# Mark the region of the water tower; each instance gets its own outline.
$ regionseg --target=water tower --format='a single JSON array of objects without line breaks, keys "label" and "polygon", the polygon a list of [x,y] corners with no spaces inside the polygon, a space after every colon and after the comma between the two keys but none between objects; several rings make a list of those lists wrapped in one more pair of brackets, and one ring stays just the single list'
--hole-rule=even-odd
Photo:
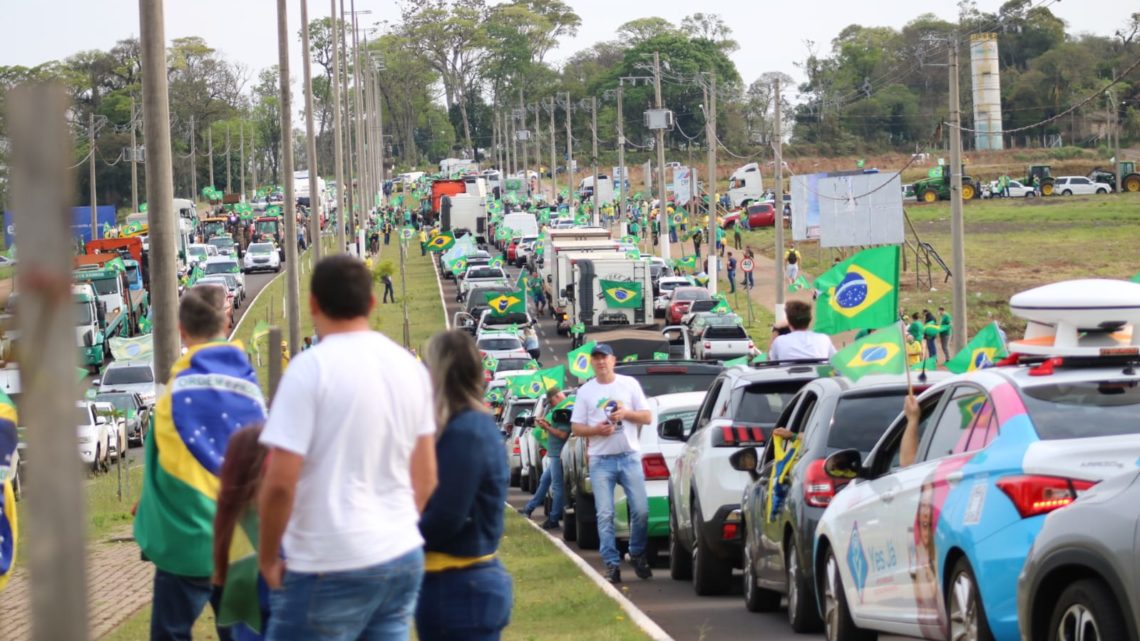
[{"label": "water tower", "polygon": [[979,150],[999,150],[1003,148],[1000,79],[997,33],[984,33],[971,36],[970,43],[974,114],[975,148]]}]

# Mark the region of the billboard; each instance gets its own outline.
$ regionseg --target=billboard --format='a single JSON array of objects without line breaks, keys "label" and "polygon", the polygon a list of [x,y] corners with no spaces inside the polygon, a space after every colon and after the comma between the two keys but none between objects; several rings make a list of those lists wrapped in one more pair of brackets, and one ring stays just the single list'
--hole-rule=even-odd
[{"label": "billboard", "polygon": [[693,197],[693,187],[697,179],[696,169],[688,167],[674,167],[672,171],[672,181],[668,187],[669,191],[673,194],[675,202],[686,206]]},{"label": "billboard", "polygon": [[897,174],[882,174],[875,172],[854,171],[798,175],[792,177],[792,232],[794,240],[819,240],[821,247],[843,247],[900,244],[904,241],[904,223],[901,182]]},{"label": "billboard", "polygon": [[[72,207],[71,222],[72,237],[81,239],[85,243],[91,239],[91,211],[89,206]],[[103,225],[108,224],[112,227],[116,225],[116,208],[112,205],[96,206],[97,221],[99,226],[99,234],[101,238]],[[4,211],[4,238],[6,247],[12,247],[15,242],[15,232],[12,212]]]}]

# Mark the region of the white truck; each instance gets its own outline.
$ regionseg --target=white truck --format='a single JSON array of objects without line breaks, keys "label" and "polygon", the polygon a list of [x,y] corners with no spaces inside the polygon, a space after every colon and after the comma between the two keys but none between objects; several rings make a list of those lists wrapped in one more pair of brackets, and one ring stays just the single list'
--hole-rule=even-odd
[{"label": "white truck", "polygon": [[761,172],[758,163],[749,163],[735,170],[729,178],[729,187],[727,192],[733,208],[745,207],[752,202],[762,200],[764,192]]},{"label": "white truck", "polygon": [[593,246],[572,248],[562,247],[556,252],[551,252],[547,259],[543,264],[543,270],[539,272],[540,276],[550,283],[551,289],[559,300],[556,305],[556,311],[562,306],[560,300],[565,297],[561,294],[570,281],[570,275],[573,264],[580,259],[598,258],[602,255],[613,258],[624,257],[624,253],[615,246]]},{"label": "white truck", "polygon": [[[295,198],[300,199],[311,199],[310,189],[309,174],[307,170],[294,171],[293,177]],[[318,190],[318,198],[321,203],[325,202],[326,188],[325,181],[318,176],[317,178]]]},{"label": "white truck", "polygon": [[[654,323],[651,272],[649,259],[630,259],[622,256],[609,256],[600,255],[575,260],[570,273],[570,280],[566,288],[571,323],[584,323],[587,328],[620,325],[646,325]],[[638,308],[616,308],[608,305],[602,281],[614,281],[637,284],[642,294],[642,302]]]},{"label": "white truck", "polygon": [[465,159],[447,158],[441,160],[439,164],[440,171],[445,177],[449,177],[458,174],[478,171],[478,164],[473,160]]},{"label": "white truck", "polygon": [[[472,194],[458,194],[450,196],[442,196],[440,206],[441,211],[440,216],[441,230],[446,231],[465,230],[475,236],[476,243],[480,245],[486,243],[487,220],[486,203],[485,198]],[[463,234],[456,233],[457,238]]]},{"label": "white truck", "polygon": [[582,240],[551,240],[545,251],[545,257],[539,273],[549,282],[553,282],[552,274],[558,268],[557,264],[561,255],[568,252],[616,252],[621,251],[621,245],[619,241],[606,238],[599,238],[592,240],[588,239]]},{"label": "white truck", "polygon": [[580,198],[584,201],[592,198],[596,191],[599,198],[598,202],[603,204],[613,202],[614,196],[614,186],[612,181],[608,175],[600,174],[598,177],[598,184],[597,189],[595,189],[593,176],[588,176],[581,181],[578,187],[578,191]]}]

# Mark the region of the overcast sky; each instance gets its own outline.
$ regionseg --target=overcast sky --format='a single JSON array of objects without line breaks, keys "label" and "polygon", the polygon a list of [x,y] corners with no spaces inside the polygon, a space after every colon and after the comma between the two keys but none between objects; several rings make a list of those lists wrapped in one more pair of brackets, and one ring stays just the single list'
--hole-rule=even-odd
[{"label": "overcast sky", "polygon": [[[848,24],[902,26],[923,12],[932,12],[945,19],[955,19],[957,9],[954,0],[880,0],[856,3],[849,0],[705,0],[701,2],[666,0],[615,2],[611,0],[567,0],[583,20],[577,37],[564,41],[547,59],[556,64],[593,43],[614,38],[617,27],[632,19],[654,15],[679,23],[684,16],[698,10],[723,15],[741,46],[732,56],[746,84],[768,71],[784,71],[799,81],[803,78],[794,64],[806,57],[805,41],[815,41],[821,53],[829,50],[831,40]],[[0,41],[0,65],[34,65],[88,49],[109,49],[117,40],[138,35],[138,0],[56,0],[46,3],[23,0],[0,0],[0,11],[7,33]],[[259,70],[277,63],[276,3],[268,0],[166,0],[166,39],[196,35],[234,61],[241,61],[251,70],[251,82]],[[1034,0],[1045,4],[1067,23],[1070,32],[1111,36],[1137,7],[1135,0]],[[394,20],[399,13],[394,0],[356,0],[357,10],[369,10],[373,13],[360,19],[369,21]],[[326,0],[309,2],[310,19],[330,14],[330,3]],[[300,0],[288,0],[291,34],[299,28]],[[291,44],[293,78],[301,78],[299,40]],[[995,11],[1004,0],[976,0],[980,11]]]}]

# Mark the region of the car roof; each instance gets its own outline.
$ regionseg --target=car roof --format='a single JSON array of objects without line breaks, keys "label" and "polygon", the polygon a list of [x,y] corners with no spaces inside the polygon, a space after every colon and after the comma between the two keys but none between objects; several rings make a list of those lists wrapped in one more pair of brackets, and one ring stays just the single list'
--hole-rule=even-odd
[{"label": "car roof", "polygon": [[725,369],[721,376],[732,381],[733,385],[748,385],[754,383],[804,379],[813,380],[821,377],[821,368],[825,367],[830,368],[826,360],[816,362],[790,363],[760,363],[758,367],[747,365],[737,365]]},{"label": "car roof", "polygon": [[648,401],[655,406],[658,411],[670,411],[687,407],[699,406],[703,401],[707,393],[703,391],[697,392],[686,392],[661,395],[649,398]]},{"label": "car roof", "polygon": [[210,257],[206,260],[206,264],[227,263],[232,263],[236,262],[236,259],[230,256],[216,256],[214,257]]},{"label": "car roof", "polygon": [[117,361],[113,361],[107,365],[107,369],[127,367],[131,367],[144,366],[153,368],[151,362],[138,360],[121,360]]}]

